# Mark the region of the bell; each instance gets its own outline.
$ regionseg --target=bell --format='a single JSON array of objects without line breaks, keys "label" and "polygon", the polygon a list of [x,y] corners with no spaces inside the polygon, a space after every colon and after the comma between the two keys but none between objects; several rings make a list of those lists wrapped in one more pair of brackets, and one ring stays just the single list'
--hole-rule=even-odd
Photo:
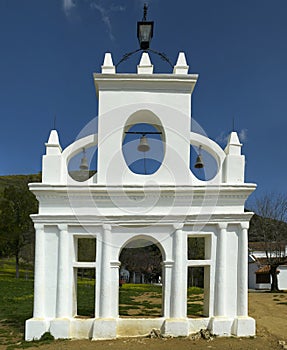
[{"label": "bell", "polygon": [[88,170],[89,168],[88,163],[85,152],[85,148],[83,151],[83,156],[81,160],[80,167],[78,167],[82,170]]},{"label": "bell", "polygon": [[198,155],[196,159],[196,161],[194,167],[198,169],[199,169],[204,167],[204,164],[201,157],[201,151],[202,147],[200,144],[199,148]]},{"label": "bell", "polygon": [[145,135],[144,135],[140,138],[140,142],[137,148],[138,150],[138,151],[142,152],[146,152],[150,150],[150,147],[147,141],[147,139]]},{"label": "bell", "polygon": [[199,154],[196,159],[196,161],[194,167],[198,169],[201,168],[205,167],[204,166],[202,159],[200,154]]}]

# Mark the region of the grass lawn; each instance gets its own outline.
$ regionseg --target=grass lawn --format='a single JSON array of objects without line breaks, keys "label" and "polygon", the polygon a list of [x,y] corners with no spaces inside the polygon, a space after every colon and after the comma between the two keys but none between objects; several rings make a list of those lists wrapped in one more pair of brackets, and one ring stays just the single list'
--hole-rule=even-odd
[{"label": "grass lawn", "polygon": [[33,283],[31,267],[26,266],[22,266],[20,270],[20,279],[15,279],[15,266],[13,261],[9,260],[1,260],[0,263],[0,345],[6,345],[8,350],[10,349],[17,348],[19,344],[15,346],[15,344],[23,341],[24,333],[25,320],[32,316],[33,302]]},{"label": "grass lawn", "polygon": [[[51,341],[51,339],[42,340],[37,342],[24,342],[25,321],[32,317],[33,307],[33,274],[32,267],[24,265],[20,266],[20,278],[15,280],[15,268],[13,260],[0,260],[0,345],[6,345],[7,350],[18,349],[44,344]],[[121,317],[161,317],[162,291],[162,287],[157,285],[125,284],[119,289],[119,313]],[[94,290],[95,280],[87,278],[78,278],[78,314],[83,316],[94,317]],[[189,316],[200,316],[202,312],[202,301],[203,295],[201,289],[192,287],[188,291],[188,302],[187,307]]]}]

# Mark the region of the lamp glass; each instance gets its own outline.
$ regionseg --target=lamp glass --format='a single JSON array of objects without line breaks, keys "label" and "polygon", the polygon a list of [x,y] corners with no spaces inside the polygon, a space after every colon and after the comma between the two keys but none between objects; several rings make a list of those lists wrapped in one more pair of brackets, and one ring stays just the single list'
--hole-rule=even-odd
[{"label": "lamp glass", "polygon": [[149,46],[151,39],[153,35],[153,22],[138,22],[138,38],[140,46],[140,48],[144,50],[149,48]]}]

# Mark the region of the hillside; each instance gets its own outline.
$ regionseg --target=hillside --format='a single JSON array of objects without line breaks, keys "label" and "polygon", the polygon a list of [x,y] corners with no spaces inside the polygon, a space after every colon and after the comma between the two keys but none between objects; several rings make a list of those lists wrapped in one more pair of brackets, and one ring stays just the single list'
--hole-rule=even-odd
[{"label": "hillside", "polygon": [[18,187],[18,186],[22,186],[24,184],[22,183],[27,184],[31,182],[40,182],[41,180],[41,175],[39,172],[38,174],[20,175],[10,175],[0,176],[0,193],[2,193],[4,188],[7,186],[12,185]]}]

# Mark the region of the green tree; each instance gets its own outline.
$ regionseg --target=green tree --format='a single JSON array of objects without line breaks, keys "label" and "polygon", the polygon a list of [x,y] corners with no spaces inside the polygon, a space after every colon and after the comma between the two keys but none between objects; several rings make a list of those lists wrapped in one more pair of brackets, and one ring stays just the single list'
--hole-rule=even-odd
[{"label": "green tree", "polygon": [[125,247],[122,251],[120,257],[121,264],[132,274],[134,272],[140,272],[146,275],[147,279],[154,281],[158,280],[158,276],[161,276],[162,268],[161,264],[162,260],[162,255],[157,245],[147,241],[143,240],[138,240],[132,242]]},{"label": "green tree", "polygon": [[270,266],[271,284],[271,291],[279,291],[278,282],[278,275],[277,268],[281,265],[287,263],[286,249],[287,241],[287,195],[283,194],[269,193],[271,194],[266,194],[256,200],[253,210],[256,214],[251,220],[249,234],[249,241],[254,241],[261,242],[264,248],[266,259],[266,263]]},{"label": "green tree", "polygon": [[1,216],[0,225],[0,251],[3,256],[14,256],[16,261],[16,278],[19,278],[19,261],[21,250],[24,246],[30,243],[33,239],[34,231],[32,222],[29,215],[37,212],[37,201],[34,195],[29,190],[26,182],[22,181],[18,186],[12,185],[5,187],[0,202],[0,218]]}]

